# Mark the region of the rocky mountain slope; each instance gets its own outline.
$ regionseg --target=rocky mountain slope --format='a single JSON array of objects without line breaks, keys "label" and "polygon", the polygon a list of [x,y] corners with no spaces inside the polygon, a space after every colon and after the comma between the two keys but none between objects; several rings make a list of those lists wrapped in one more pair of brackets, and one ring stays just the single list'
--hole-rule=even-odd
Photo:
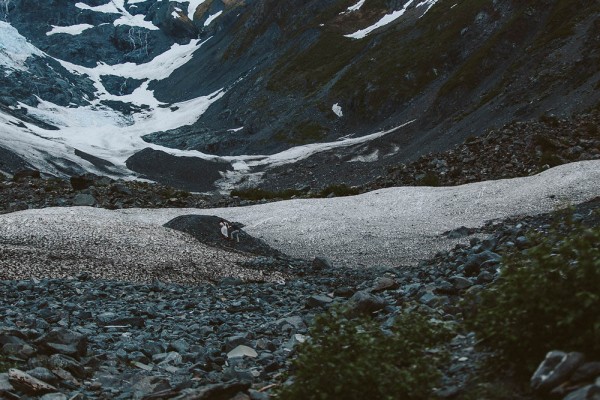
[{"label": "rocky mountain slope", "polygon": [[[551,113],[561,117],[591,109],[598,104],[599,11],[597,1],[538,0],[526,3],[509,0],[425,1],[334,0],[301,2],[264,0],[167,2],[157,1],[71,2],[3,0],[2,40],[0,114],[4,128],[0,145],[7,173],[28,165],[56,175],[92,172],[114,176],[141,176],[196,191],[236,186],[246,178],[253,185],[262,170],[299,160],[283,151],[318,142],[327,144],[313,150],[334,157],[340,148],[360,159],[390,165],[413,159],[427,152],[445,150],[471,136],[515,120],[527,120]],[[356,143],[337,141],[395,127],[414,121],[400,129]],[[211,170],[210,186],[198,185],[195,178]],[[356,164],[342,161],[337,169],[350,172]]]}]

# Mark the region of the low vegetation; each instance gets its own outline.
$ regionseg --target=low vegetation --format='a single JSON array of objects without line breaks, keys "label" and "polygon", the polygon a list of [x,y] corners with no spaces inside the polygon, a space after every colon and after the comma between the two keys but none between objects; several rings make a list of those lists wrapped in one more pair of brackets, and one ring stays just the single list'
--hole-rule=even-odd
[{"label": "low vegetation", "polygon": [[231,191],[230,196],[239,198],[245,200],[257,201],[264,200],[274,200],[276,199],[285,200],[297,197],[331,197],[332,195],[336,197],[355,195],[360,194],[360,189],[355,187],[351,187],[344,184],[337,184],[335,185],[331,185],[318,192],[307,192],[306,190],[290,189],[279,191],[271,191],[259,188],[237,189]]},{"label": "low vegetation", "polygon": [[[549,350],[582,351],[592,359],[600,357],[600,321],[597,314],[600,307],[600,249],[597,245],[600,241],[600,227],[589,228],[576,224],[566,217],[561,220],[562,229],[556,228],[546,234],[531,235],[532,247],[524,251],[516,251],[505,255],[499,281],[488,290],[480,294],[481,298],[472,317],[467,319],[467,323],[488,346],[498,352],[500,362],[511,364],[518,360],[519,364],[513,366],[528,377]],[[565,236],[565,228],[571,233]]]},{"label": "low vegetation", "polygon": [[279,391],[278,398],[290,400],[365,399],[426,399],[431,397],[433,389],[440,375],[437,367],[445,360],[444,352],[429,351],[448,339],[448,330],[430,322],[423,316],[413,313],[407,313],[397,316],[395,323],[389,330],[383,330],[378,322],[368,317],[349,319],[341,309],[333,309],[327,313],[317,316],[310,331],[310,339],[299,347],[299,355],[293,362],[295,372],[292,383]]}]

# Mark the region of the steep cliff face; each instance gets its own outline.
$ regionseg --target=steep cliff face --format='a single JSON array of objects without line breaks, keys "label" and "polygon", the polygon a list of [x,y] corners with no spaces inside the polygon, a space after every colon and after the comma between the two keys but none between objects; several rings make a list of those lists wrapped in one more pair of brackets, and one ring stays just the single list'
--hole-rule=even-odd
[{"label": "steep cliff face", "polygon": [[[250,160],[241,154],[270,155],[296,146],[362,136],[415,120],[410,125],[344,150],[367,161],[382,163],[410,159],[430,150],[441,150],[492,127],[514,120],[536,118],[543,114],[569,115],[596,106],[600,99],[600,3],[589,0],[538,0],[523,2],[512,0],[312,0],[300,2],[290,0],[96,1],[73,2],[58,0],[0,0],[4,52],[0,52],[0,105],[5,121],[34,123],[37,138],[50,128],[59,132],[49,136],[74,149],[111,161],[113,174],[129,174],[125,160],[147,147],[177,155],[198,156],[208,161],[220,155],[233,164]],[[105,130],[118,133],[108,138],[96,128],[104,122],[77,123],[82,138],[70,131],[73,109],[93,111],[94,119],[111,119]],[[51,173],[92,168],[71,156]],[[31,155],[11,148],[7,133],[0,146],[26,159]],[[47,113],[57,104],[65,120],[58,121]],[[47,151],[45,158],[56,157],[57,151]],[[351,164],[341,163],[340,168],[352,168]]]}]

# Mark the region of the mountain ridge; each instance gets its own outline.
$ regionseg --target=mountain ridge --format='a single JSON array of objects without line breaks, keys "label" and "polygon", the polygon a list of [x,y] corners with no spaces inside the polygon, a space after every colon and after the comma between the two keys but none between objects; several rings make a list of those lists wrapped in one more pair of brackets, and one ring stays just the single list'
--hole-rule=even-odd
[{"label": "mountain ridge", "polygon": [[[5,124],[13,124],[0,146],[56,175],[90,172],[164,180],[161,168],[149,174],[126,167],[125,159],[147,148],[173,155],[229,162],[238,174],[251,176],[256,171],[248,161],[310,143],[332,143],[341,138],[385,131],[416,118],[416,123],[353,150],[363,159],[373,158],[376,150],[388,145],[390,156],[378,161],[396,163],[413,159],[429,151],[445,150],[471,136],[515,120],[527,120],[550,113],[566,116],[596,107],[600,97],[598,4],[588,1],[540,0],[531,2],[468,0],[459,4],[446,1],[313,1],[301,4],[275,2],[270,0],[185,2],[137,1],[70,3],[57,2],[41,3],[41,11],[25,0],[5,1],[5,19],[36,46],[53,57],[28,56],[26,69],[5,68],[0,104]],[[106,114],[96,122],[117,134],[93,133],[96,144],[81,146],[85,139],[74,140],[75,132],[67,134],[36,109],[49,102],[64,107],[64,125],[76,118],[95,119],[102,107]],[[37,149],[35,158],[23,148],[12,148],[11,137],[31,135],[54,138],[47,147],[37,139],[28,139]],[[144,77],[140,71],[166,68],[158,62],[166,56],[184,61],[157,75]],[[115,166],[101,171],[76,155],[83,152],[107,161]],[[84,123],[76,127],[82,137],[93,128]],[[82,118],[73,109],[97,108]],[[156,123],[136,126],[141,118],[156,118]],[[37,122],[38,128],[29,130],[16,125]],[[366,29],[368,33],[358,39],[351,36]],[[344,162],[341,168],[350,172],[353,166]],[[190,188],[183,175],[178,184]],[[129,71],[123,62],[137,62]],[[63,158],[61,162],[38,162]],[[104,68],[94,63],[109,62]],[[177,119],[185,113],[191,118]],[[65,33],[71,25],[75,32]]]}]

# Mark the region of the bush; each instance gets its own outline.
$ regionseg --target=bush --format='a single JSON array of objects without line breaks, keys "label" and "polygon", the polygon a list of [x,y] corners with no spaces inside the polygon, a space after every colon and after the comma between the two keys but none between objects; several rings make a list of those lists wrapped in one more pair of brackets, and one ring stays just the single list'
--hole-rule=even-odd
[{"label": "bush", "polygon": [[549,126],[553,127],[557,127],[560,123],[559,118],[554,115],[548,115],[544,114],[539,117],[539,121]]},{"label": "bush", "polygon": [[299,346],[299,356],[292,362],[296,373],[292,384],[281,389],[278,397],[285,400],[370,399],[430,399],[433,387],[440,376],[437,367],[444,358],[442,353],[432,353],[426,358],[424,354],[428,348],[435,346],[448,338],[448,331],[429,322],[421,315],[406,313],[397,317],[395,324],[389,331],[383,331],[377,322],[366,317],[358,319],[347,319],[341,310],[335,309],[316,318],[310,332],[310,340]]},{"label": "bush", "polygon": [[545,165],[547,165],[550,167],[556,167],[556,166],[564,164],[563,160],[558,156],[552,153],[548,152],[543,152],[539,160],[538,165],[541,167]]},{"label": "bush", "polygon": [[420,186],[428,186],[435,187],[440,185],[440,179],[436,173],[432,171],[427,171],[424,176],[420,179],[418,180],[417,184]]},{"label": "bush", "polygon": [[231,191],[230,196],[233,197],[238,197],[242,199],[248,200],[277,199],[289,199],[295,196],[299,196],[303,194],[303,192],[299,190],[293,189],[288,189],[281,191],[275,192],[262,189],[258,188],[250,188],[248,189],[239,189]]},{"label": "bush", "polygon": [[16,361],[10,359],[4,355],[0,353],[0,373],[4,373],[8,372],[9,369],[18,367]]},{"label": "bush", "polygon": [[358,188],[348,186],[344,184],[337,185],[331,185],[322,190],[319,194],[319,197],[326,197],[333,194],[337,197],[346,196],[356,195],[360,192]]},{"label": "bush", "polygon": [[500,278],[493,288],[482,293],[473,317],[467,319],[467,325],[475,331],[478,336],[497,349],[500,363],[515,365],[517,372],[530,375],[549,350],[582,351],[592,359],[600,357],[600,320],[597,315],[600,308],[600,252],[600,227],[588,228],[577,226],[568,220],[564,223],[568,227],[567,236],[563,230],[555,228],[548,234],[531,237],[533,247],[523,252],[515,252],[504,257]]}]

